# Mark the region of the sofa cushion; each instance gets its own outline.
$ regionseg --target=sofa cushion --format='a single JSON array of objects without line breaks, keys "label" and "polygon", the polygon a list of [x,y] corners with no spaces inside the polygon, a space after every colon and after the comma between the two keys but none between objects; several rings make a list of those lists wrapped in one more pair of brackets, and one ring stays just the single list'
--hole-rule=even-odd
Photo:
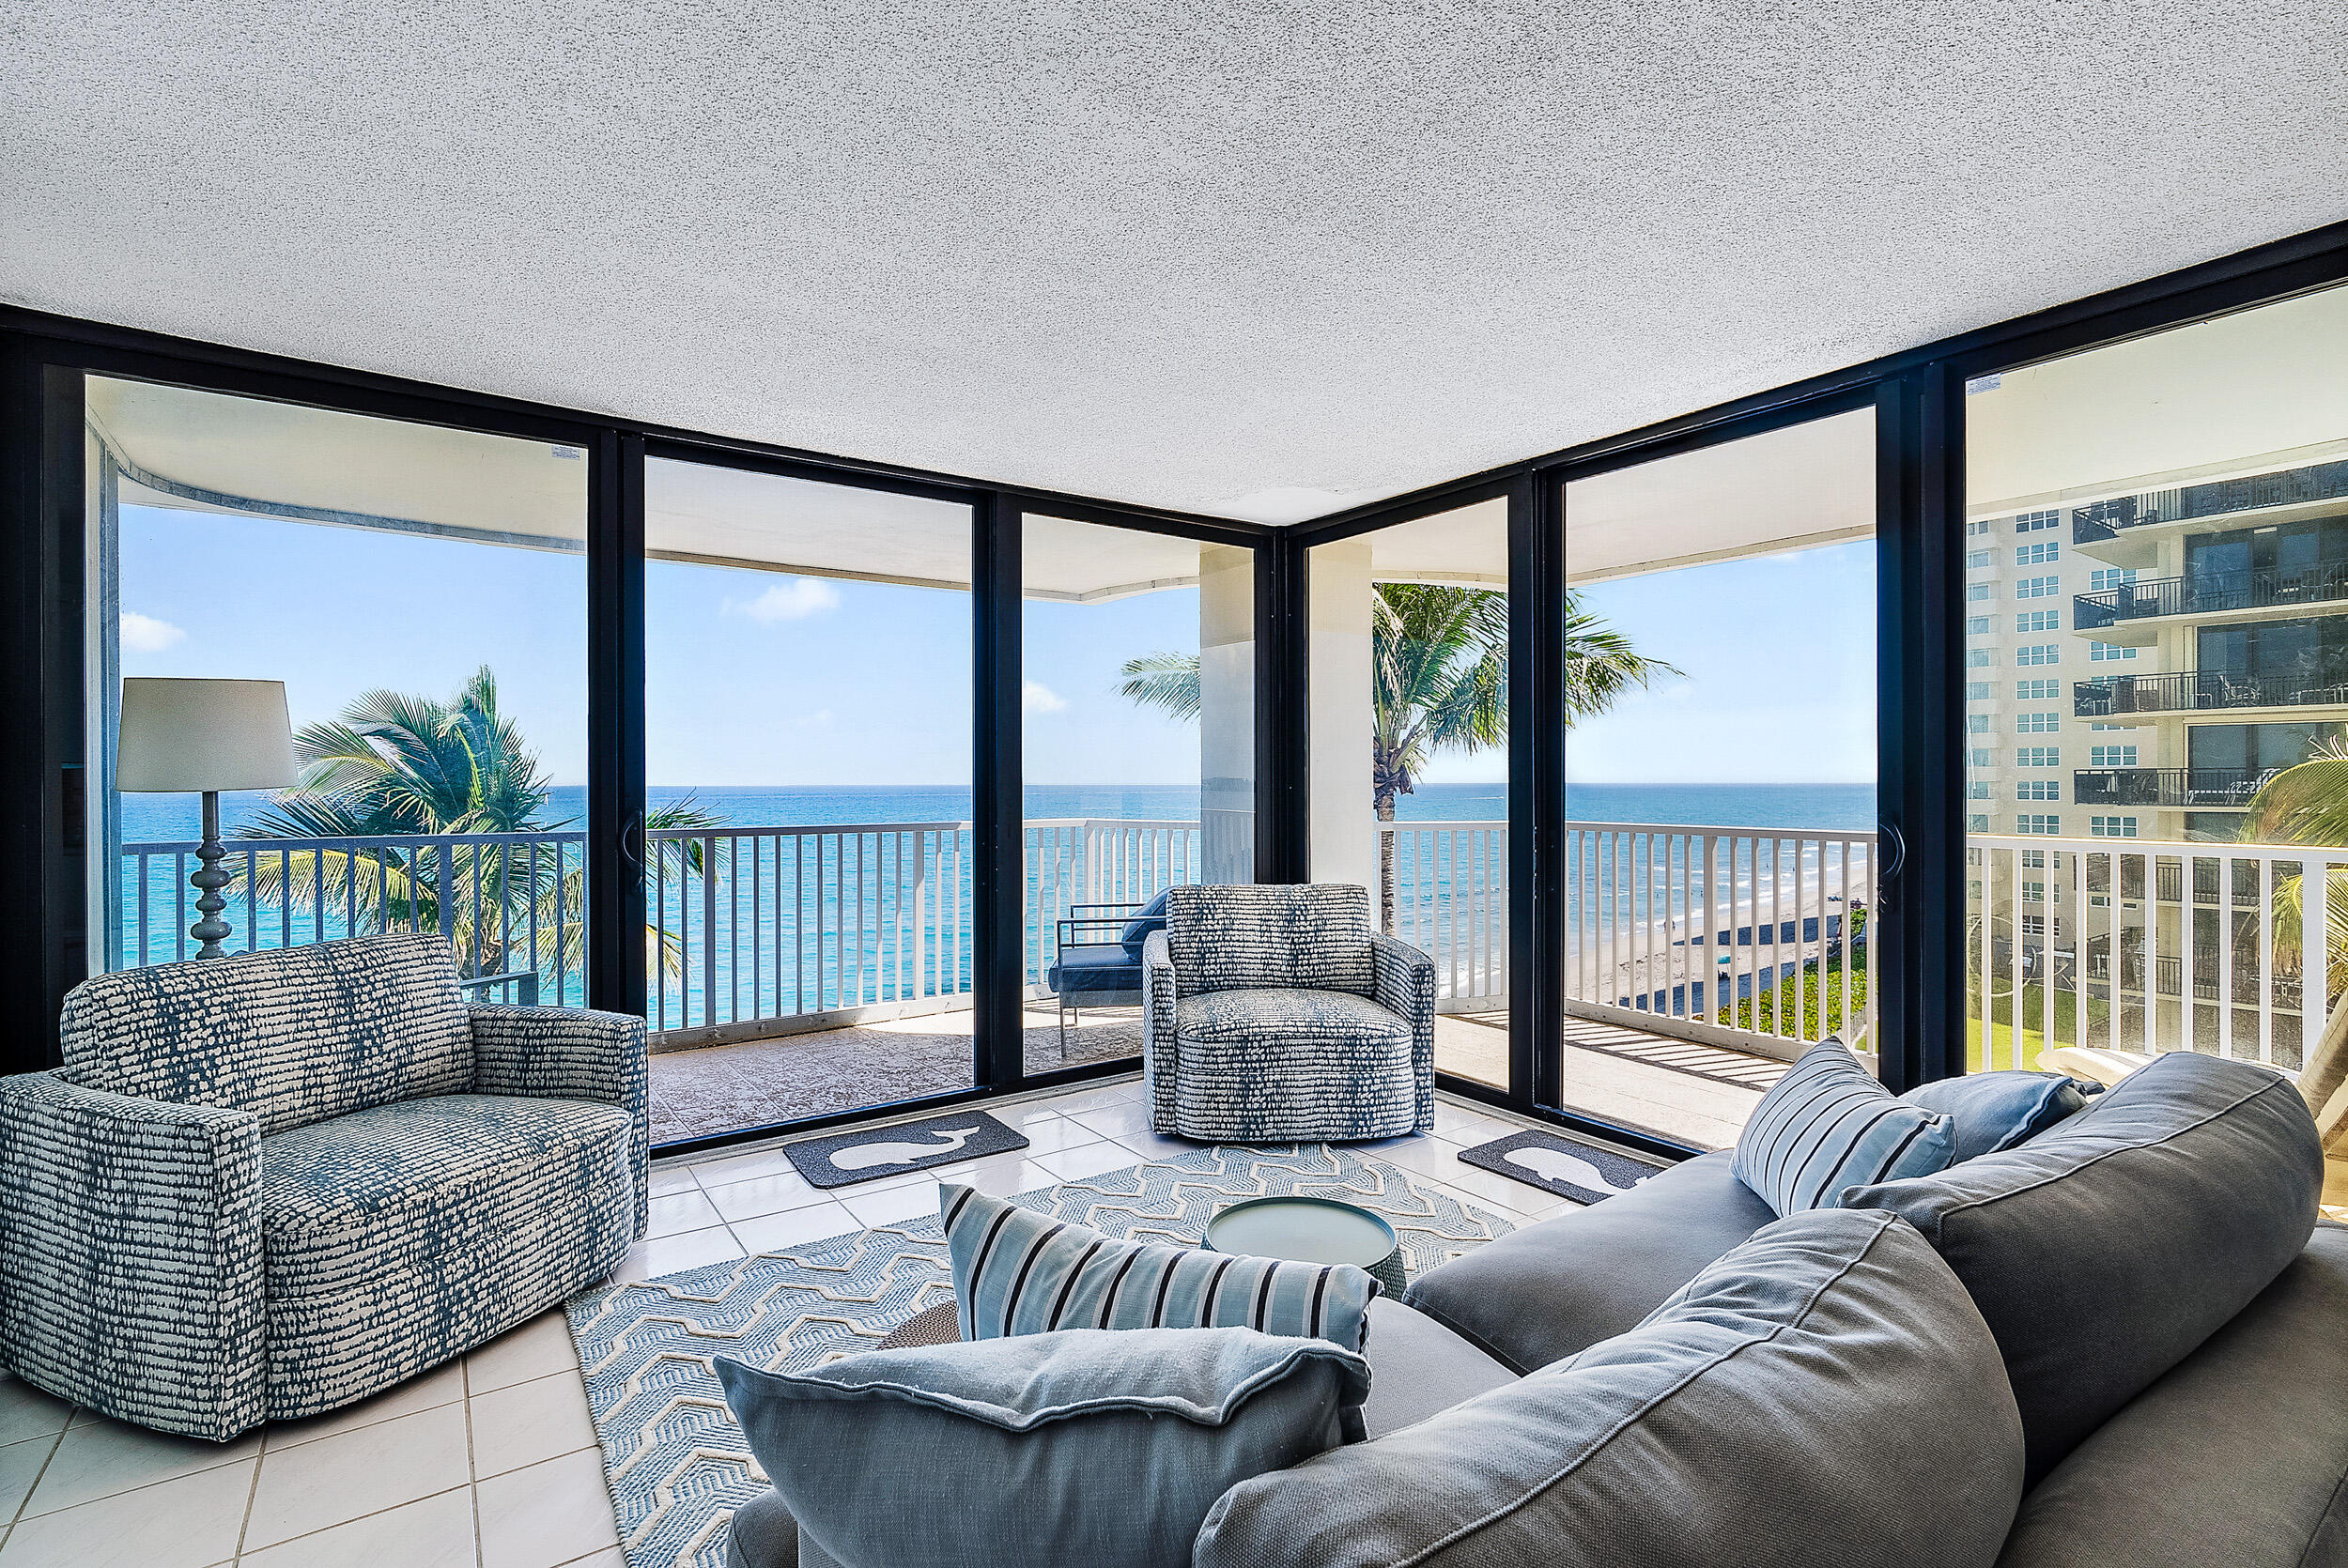
[{"label": "sofa cushion", "polygon": [[2062,1073],[2000,1069],[1939,1080],[1908,1091],[1900,1099],[1954,1117],[1955,1145],[1953,1163],[2018,1145],[2084,1109],[2088,1095],[2079,1084]]},{"label": "sofa cushion", "polygon": [[2028,1437],[2033,1484],[2085,1437],[2233,1316],[2301,1252],[2314,1224],[2324,1167],[2310,1114],[2291,1083],[2267,1068],[2185,1052],[2159,1056],[2057,1128],[2011,1150],[1983,1156],[1930,1176],[1889,1182],[1846,1194],[1850,1207],[1891,1209],[1908,1219],[1941,1252],[1978,1303],[2002,1350]]},{"label": "sofa cushion", "polygon": [[271,1416],[280,1419],[326,1409],[448,1359],[610,1272],[633,1238],[635,1204],[629,1113],[610,1105],[564,1099],[460,1095],[398,1102],[309,1125],[262,1141],[258,1208],[262,1229]]},{"label": "sofa cushion", "polygon": [[942,1223],[950,1256],[961,1339],[971,1341],[1070,1329],[1144,1330],[1162,1328],[1244,1327],[1271,1334],[1323,1338],[1352,1351],[1361,1348],[1367,1330],[1366,1311],[1378,1284],[1360,1268],[1239,1256],[1191,1246],[1122,1239],[952,1183],[939,1188]]},{"label": "sofa cushion", "polygon": [[1373,1437],[1412,1425],[1476,1395],[1516,1381],[1519,1375],[1432,1319],[1398,1300],[1380,1297],[1369,1303],[1367,1341],[1364,1352],[1373,1377],[1363,1410],[1366,1431]]},{"label": "sofa cushion", "polygon": [[1361,1434],[1359,1408],[1370,1377],[1361,1359],[1324,1341],[1266,1336],[1243,1328],[1110,1332],[1085,1330],[854,1355],[794,1374],[769,1374],[720,1356],[715,1366],[752,1450],[807,1539],[845,1568],[1022,1568],[1034,1564],[1083,1564],[1107,1568],[1188,1568],[1193,1535],[1216,1499],[1241,1480],[1289,1467]]},{"label": "sofa cushion", "polygon": [[1339,992],[1287,988],[1245,988],[1187,997],[1177,1004],[1177,1031],[1184,1044],[1245,1043],[1267,1040],[1300,1043],[1383,1044],[1409,1050],[1413,1040],[1411,1022],[1365,997]]},{"label": "sofa cushion", "polygon": [[1167,889],[1166,934],[1182,995],[1188,996],[1221,991],[1290,987],[1371,994],[1374,989],[1367,891],[1352,884],[1265,885],[1184,885]]},{"label": "sofa cushion", "polygon": [[1237,1484],[1210,1514],[1197,1543],[1194,1567],[1490,1568],[1524,1563],[1552,1568],[1988,1568],[2005,1536],[2022,1489],[2019,1422],[1989,1333],[1951,1271],[1904,1222],[1881,1213],[1827,1209],[1776,1222],[1717,1262],[1640,1328],[1403,1430]]},{"label": "sofa cushion", "polygon": [[1711,1263],[1777,1218],[1769,1206],[1733,1175],[1731,1154],[1724,1150],[1684,1161],[1600,1204],[1526,1226],[1416,1277],[1406,1290],[1404,1300],[1519,1373],[1530,1372],[1631,1328]]},{"label": "sofa cushion", "polygon": [[2348,1226],[2319,1224],[2306,1248],[2262,1294],[2200,1347],[2089,1436],[2025,1499],[1999,1568],[2338,1568],[2348,1561]]},{"label": "sofa cushion", "polygon": [[1140,961],[1119,944],[1089,944],[1060,948],[1057,960],[1047,972],[1047,985],[1058,996],[1065,998],[1115,996],[1129,1001],[1138,1001],[1142,980]]},{"label": "sofa cushion", "polygon": [[1833,1206],[1846,1188],[1903,1176],[1925,1175],[1945,1167],[1955,1155],[1955,1122],[1951,1116],[1900,1100],[1886,1090],[1839,1039],[1830,1038],[1810,1049],[1755,1107],[1738,1137],[1735,1151],[1735,1172],[1782,1216]]},{"label": "sofa cushion", "polygon": [[1142,961],[1142,951],[1150,934],[1166,928],[1166,912],[1170,889],[1160,892],[1137,912],[1135,917],[1125,924],[1120,933],[1120,943],[1127,953],[1129,961],[1138,965]]},{"label": "sofa cushion", "polygon": [[92,977],[68,992],[61,1022],[62,1063],[70,1082],[117,1094],[250,1112],[259,1119],[264,1135],[395,1100],[457,1092],[471,1086],[471,1033],[446,944],[438,935],[389,935],[322,943],[230,958],[153,965]]}]

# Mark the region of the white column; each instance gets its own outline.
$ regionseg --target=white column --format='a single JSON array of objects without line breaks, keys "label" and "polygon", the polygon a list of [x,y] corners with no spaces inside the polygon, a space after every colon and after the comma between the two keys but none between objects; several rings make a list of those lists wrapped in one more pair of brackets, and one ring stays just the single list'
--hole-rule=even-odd
[{"label": "white column", "polygon": [[1203,880],[1211,884],[1244,884],[1255,880],[1255,679],[1256,675],[1254,551],[1233,546],[1201,545],[1199,569],[1201,853]]},{"label": "white column", "polygon": [[1314,882],[1352,884],[1375,889],[1378,859],[1371,782],[1373,705],[1371,669],[1371,545],[1367,538],[1320,546],[1311,551],[1308,568],[1309,761],[1311,832],[1310,875]]}]

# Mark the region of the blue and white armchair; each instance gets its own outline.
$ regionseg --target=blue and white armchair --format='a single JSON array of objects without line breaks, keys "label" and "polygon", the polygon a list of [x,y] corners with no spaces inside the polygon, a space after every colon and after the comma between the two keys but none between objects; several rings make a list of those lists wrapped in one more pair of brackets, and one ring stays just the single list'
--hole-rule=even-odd
[{"label": "blue and white armchair", "polygon": [[1434,965],[1425,951],[1370,930],[1367,892],[1356,884],[1179,886],[1169,890],[1165,931],[1151,935],[1144,949],[1144,1068],[1155,1131],[1210,1142],[1361,1141],[1429,1130],[1433,1115]]},{"label": "blue and white armchair", "polygon": [[635,1017],[568,1009],[464,1006],[447,945],[438,937],[396,934],[127,971],[87,980],[65,1001],[61,1068],[0,1079],[0,1360],[28,1382],[71,1403],[158,1430],[222,1441],[259,1423],[336,1409],[478,1345],[610,1273],[645,1224],[649,1131],[644,1023]]}]

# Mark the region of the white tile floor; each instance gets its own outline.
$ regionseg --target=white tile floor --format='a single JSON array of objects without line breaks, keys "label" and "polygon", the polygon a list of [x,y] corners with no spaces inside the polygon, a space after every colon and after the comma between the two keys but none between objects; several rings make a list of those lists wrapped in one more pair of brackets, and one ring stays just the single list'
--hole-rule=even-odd
[{"label": "white tile floor", "polygon": [[[550,1312],[469,1356],[357,1407],[305,1422],[277,1424],[224,1446],[161,1436],[66,1407],[0,1374],[0,1568],[624,1568],[576,1356],[561,1313]],[[618,1277],[643,1279],[935,1210],[937,1175],[922,1173],[826,1192],[809,1186],[774,1145],[657,1165],[650,1236],[631,1251]],[[1136,1080],[1126,1080],[986,1108],[1029,1138],[1029,1148],[943,1168],[947,1178],[1002,1194],[1022,1191],[1198,1146],[1149,1132]],[[1520,1222],[1549,1217],[1571,1205],[1459,1162],[1458,1150],[1525,1123],[1444,1099],[1432,1135],[1355,1146],[1464,1200]]]}]

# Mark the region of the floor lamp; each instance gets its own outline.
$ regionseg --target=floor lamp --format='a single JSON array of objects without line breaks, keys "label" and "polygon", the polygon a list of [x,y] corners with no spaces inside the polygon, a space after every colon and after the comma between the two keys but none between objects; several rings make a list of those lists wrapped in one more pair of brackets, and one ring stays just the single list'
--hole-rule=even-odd
[{"label": "floor lamp", "polygon": [[219,915],[228,906],[220,892],[232,879],[219,865],[226,853],[220,839],[219,792],[287,788],[296,782],[287,705],[283,682],[221,679],[127,678],[123,683],[116,746],[115,788],[123,792],[201,792],[202,822],[197,869],[189,879],[200,892],[195,906],[200,917],[188,933],[199,942],[197,959],[224,957],[222,943],[232,928]]}]

